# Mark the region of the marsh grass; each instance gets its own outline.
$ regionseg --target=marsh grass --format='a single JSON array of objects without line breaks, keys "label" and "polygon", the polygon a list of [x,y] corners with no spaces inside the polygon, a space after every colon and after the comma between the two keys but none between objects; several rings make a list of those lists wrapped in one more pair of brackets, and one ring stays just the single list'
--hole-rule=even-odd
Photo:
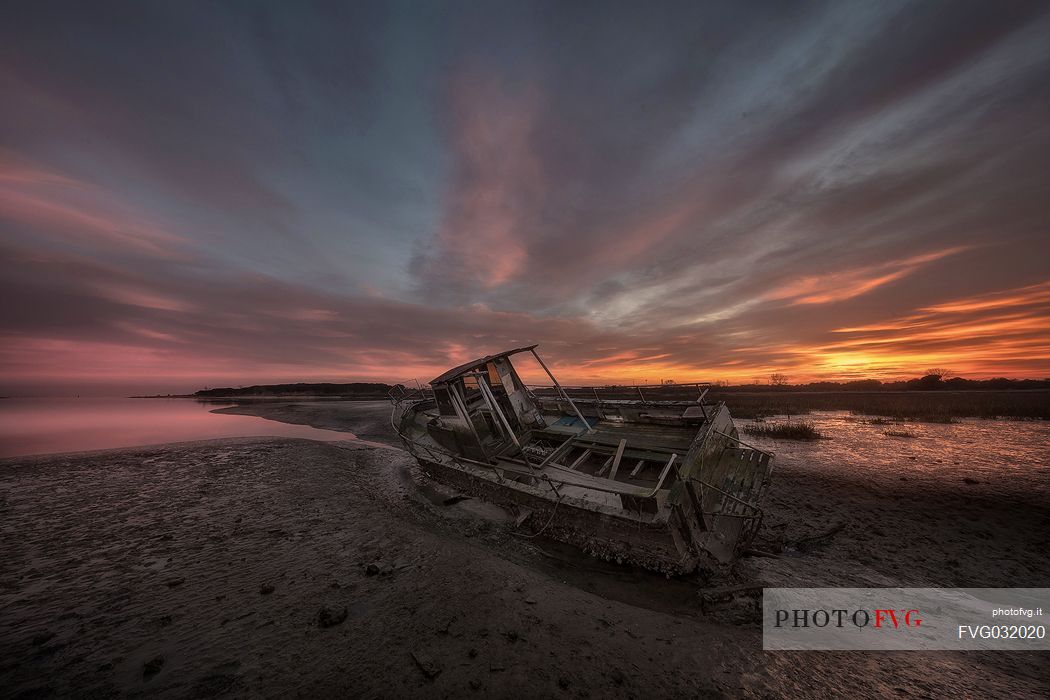
[{"label": "marsh grass", "polygon": [[810,423],[795,421],[797,422],[767,423],[745,426],[744,432],[753,436],[776,439],[799,440],[817,440],[825,437]]},{"label": "marsh grass", "polygon": [[950,415],[921,415],[914,418],[918,422],[945,424],[955,424],[959,422],[957,417]]},{"label": "marsh grass", "polygon": [[899,424],[902,419],[887,418],[879,416],[874,418],[867,420],[865,422],[872,425],[890,425]]},{"label": "marsh grass", "polygon": [[745,418],[780,415],[799,416],[814,411],[846,410],[858,416],[876,416],[887,422],[914,420],[925,422],[951,423],[965,417],[982,418],[1011,418],[1050,419],[1050,391],[971,391],[831,392],[746,392],[724,391],[718,393],[712,392],[711,401],[725,401],[734,417]]}]

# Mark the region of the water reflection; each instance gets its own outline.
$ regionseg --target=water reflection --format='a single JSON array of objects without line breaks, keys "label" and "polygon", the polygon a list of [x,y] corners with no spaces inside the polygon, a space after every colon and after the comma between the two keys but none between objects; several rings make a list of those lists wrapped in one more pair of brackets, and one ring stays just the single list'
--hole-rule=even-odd
[{"label": "water reflection", "polygon": [[318,440],[343,440],[355,437],[350,433],[317,429],[307,426],[286,424],[251,416],[215,414],[210,411],[233,403],[200,402],[184,399],[8,399],[0,400],[0,457],[81,451],[229,437],[272,436],[306,438]]}]

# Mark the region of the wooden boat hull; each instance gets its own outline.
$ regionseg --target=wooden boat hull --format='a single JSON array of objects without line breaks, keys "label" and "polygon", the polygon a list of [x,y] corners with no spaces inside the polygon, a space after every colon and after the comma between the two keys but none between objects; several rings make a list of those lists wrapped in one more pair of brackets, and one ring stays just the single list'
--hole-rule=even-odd
[{"label": "wooden boat hull", "polygon": [[575,545],[600,558],[630,563],[670,574],[684,573],[715,562],[729,562],[752,540],[762,519],[758,503],[768,484],[771,455],[741,443],[727,407],[703,403],[703,393],[694,401],[649,401],[638,390],[639,400],[602,400],[593,388],[594,399],[573,398],[555,381],[557,392],[540,394],[523,385],[508,357],[530,351],[553,379],[532,345],[467,362],[431,381],[431,388],[410,393],[402,387],[394,393],[392,423],[407,448],[433,477],[466,493],[518,509],[523,537],[545,536]]},{"label": "wooden boat hull", "polygon": [[697,568],[698,556],[690,553],[683,554],[676,545],[667,523],[648,523],[625,517],[611,508],[570,496],[554,498],[546,485],[541,487],[505,480],[501,483],[494,474],[478,467],[456,465],[422,457],[418,461],[430,476],[469,495],[515,509],[525,517],[519,526],[526,535],[539,535],[575,546],[600,559],[632,564],[671,575],[691,572]]}]

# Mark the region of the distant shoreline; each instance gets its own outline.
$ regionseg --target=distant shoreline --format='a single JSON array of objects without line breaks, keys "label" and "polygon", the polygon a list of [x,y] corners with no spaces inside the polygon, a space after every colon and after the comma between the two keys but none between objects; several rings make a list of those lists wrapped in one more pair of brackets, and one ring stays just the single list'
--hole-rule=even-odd
[{"label": "distant shoreline", "polygon": [[388,400],[386,396],[336,395],[324,394],[314,395],[292,394],[275,394],[271,395],[253,394],[241,394],[200,396],[193,394],[183,395],[138,395],[125,397],[131,399],[192,399],[204,402],[235,401],[364,401]]}]

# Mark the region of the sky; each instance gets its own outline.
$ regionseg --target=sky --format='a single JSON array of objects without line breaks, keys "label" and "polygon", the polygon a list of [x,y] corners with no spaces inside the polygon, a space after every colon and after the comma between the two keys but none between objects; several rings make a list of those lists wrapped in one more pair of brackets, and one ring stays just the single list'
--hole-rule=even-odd
[{"label": "sky", "polygon": [[0,12],[0,394],[168,392],[285,381],[427,381],[455,363],[532,342],[564,382],[765,381],[776,371],[793,381],[909,378],[940,366],[966,377],[1050,377],[1050,9],[1046,2],[770,2],[94,3],[15,0]]}]

